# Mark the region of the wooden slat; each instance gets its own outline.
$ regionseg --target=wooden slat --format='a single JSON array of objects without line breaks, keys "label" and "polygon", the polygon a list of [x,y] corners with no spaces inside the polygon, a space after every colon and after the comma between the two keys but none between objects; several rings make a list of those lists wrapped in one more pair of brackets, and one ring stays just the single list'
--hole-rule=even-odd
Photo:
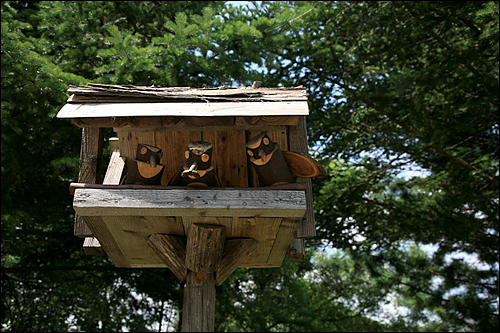
[{"label": "wooden slat", "polygon": [[231,88],[204,88],[200,89],[185,87],[157,87],[135,86],[106,85],[100,84],[89,84],[84,87],[70,87],[67,92],[72,94],[67,102],[91,101],[110,102],[145,101],[153,102],[158,101],[188,101],[192,102],[201,101],[205,102],[228,101],[238,102],[245,101],[263,101],[304,100],[307,98],[306,91],[303,87],[281,88],[259,88],[253,87]]},{"label": "wooden slat", "polygon": [[166,186],[177,173],[182,170],[181,164],[185,159],[184,153],[186,150],[189,142],[201,140],[201,131],[193,132],[175,132],[154,132],[156,146],[163,149],[163,155],[160,161],[165,167],[161,182],[162,185]]},{"label": "wooden slat", "polygon": [[[73,195],[76,189],[97,189],[120,190],[126,189],[159,190],[199,190],[198,188],[179,186],[146,185],[132,184],[113,185],[97,184],[75,183],[70,183],[69,189],[71,194]],[[212,187],[202,188],[206,191],[215,190],[244,190],[261,191],[276,190],[299,191],[305,191],[307,186],[303,183],[291,183],[289,184],[276,185],[261,187],[248,187],[244,188],[224,187]]]},{"label": "wooden slat", "polygon": [[239,238],[251,238],[257,240],[257,248],[245,259],[241,265],[243,267],[254,267],[255,264],[267,263],[269,255],[275,241],[275,238],[281,225],[282,217],[272,217],[268,218],[260,217],[255,217],[236,217],[233,223],[232,237]]},{"label": "wooden slat", "polygon": [[186,131],[199,131],[201,127],[206,130],[216,130],[222,128],[229,130],[241,130],[257,128],[266,128],[270,129],[279,126],[294,126],[298,124],[299,116],[293,115],[285,116],[264,116],[248,117],[244,116],[240,117],[227,116],[213,117],[202,117],[198,116],[192,117],[168,116],[128,117],[103,117],[81,118],[71,118],[72,123],[79,127],[113,127],[116,131],[120,131],[124,130],[129,131],[133,130],[140,131],[160,131],[170,130],[177,131],[181,130]]},{"label": "wooden slat", "polygon": [[112,154],[110,161],[108,165],[108,168],[103,181],[103,184],[108,185],[119,185],[122,177],[125,165],[125,158],[120,155],[119,149],[115,149]]},{"label": "wooden slat", "polygon": [[288,250],[287,255],[288,260],[297,261],[304,261],[305,259],[305,248],[304,239],[301,239],[293,238],[291,242],[290,241],[290,246]]},{"label": "wooden slat", "polygon": [[145,220],[138,216],[104,216],[102,218],[104,223],[111,234],[113,235],[116,242],[122,253],[126,254],[127,260],[130,266],[144,267],[144,265],[158,266],[164,263],[147,244],[146,241],[152,233],[157,233],[156,230],[152,229]]},{"label": "wooden slat", "polygon": [[129,161],[136,159],[137,147],[138,143],[146,144],[154,146],[156,145],[154,132],[147,132],[131,131],[129,132],[121,132],[117,133],[119,140],[119,144],[120,156],[125,158]]},{"label": "wooden slat", "polygon": [[283,259],[286,254],[290,244],[292,240],[300,220],[297,219],[283,218],[271,250],[267,262],[276,264],[281,263]]},{"label": "wooden slat", "polygon": [[87,256],[88,255],[92,255],[101,256],[105,254],[97,238],[93,237],[85,237],[83,245],[83,248]]},{"label": "wooden slat", "polygon": [[153,234],[167,234],[175,236],[184,236],[184,232],[181,226],[177,224],[175,218],[170,216],[103,216],[102,221],[106,228],[112,236],[117,246],[111,249],[106,249],[106,252],[111,258],[122,255],[125,257],[129,267],[165,267],[165,264],[147,244],[148,237]]},{"label": "wooden slat", "polygon": [[[103,181],[103,185],[119,185],[123,172],[125,164],[125,158],[120,157],[119,149],[117,147],[112,153],[109,165]],[[104,252],[100,245],[99,241],[94,237],[86,237],[83,246],[84,250],[87,255],[103,255]],[[118,147],[118,140],[114,140],[113,145]],[[110,141],[110,148],[111,146],[111,139]]]},{"label": "wooden slat", "polygon": [[114,237],[108,229],[102,218],[98,216],[85,216],[83,218],[86,224],[94,234],[99,241],[103,249],[106,253],[112,260],[116,267],[131,267],[124,253],[117,243]]},{"label": "wooden slat", "polygon": [[213,144],[212,164],[217,172],[222,187],[248,187],[248,180],[247,159],[245,150],[246,140],[244,131],[222,131],[206,131],[202,132],[202,137],[203,141],[207,141]]},{"label": "wooden slat", "polygon": [[301,191],[271,190],[263,191],[241,190],[172,190],[167,191],[157,190],[116,190],[94,189],[76,189],[74,195],[73,206],[77,213],[83,216],[213,216],[235,216],[292,217],[302,218],[306,208],[305,193]]},{"label": "wooden slat", "polygon": [[57,118],[74,118],[97,117],[115,117],[134,116],[138,117],[149,116],[253,116],[276,115],[308,115],[309,113],[307,101],[288,101],[284,102],[237,102],[197,103],[97,103],[65,104],[57,114]]}]

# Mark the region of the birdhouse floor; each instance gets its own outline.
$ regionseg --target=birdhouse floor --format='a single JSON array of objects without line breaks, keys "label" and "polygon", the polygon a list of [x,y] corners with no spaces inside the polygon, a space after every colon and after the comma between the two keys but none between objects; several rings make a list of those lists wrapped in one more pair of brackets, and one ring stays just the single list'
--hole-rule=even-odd
[{"label": "birdhouse floor", "polygon": [[202,189],[159,186],[146,188],[130,185],[98,185],[83,186],[74,190],[73,206],[75,210],[83,219],[106,253],[117,267],[167,267],[148,244],[148,240],[152,234],[162,234],[186,237],[192,223],[224,226],[226,230],[225,239],[251,238],[257,241],[257,247],[238,267],[280,267],[282,262],[299,224],[306,211],[306,191],[293,183],[288,190],[286,186],[261,188],[218,188]]}]

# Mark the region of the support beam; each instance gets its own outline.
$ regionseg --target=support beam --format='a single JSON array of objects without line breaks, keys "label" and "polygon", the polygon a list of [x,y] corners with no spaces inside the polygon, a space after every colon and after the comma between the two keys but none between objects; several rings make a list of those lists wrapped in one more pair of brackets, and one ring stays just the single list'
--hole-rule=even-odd
[{"label": "support beam", "polygon": [[182,281],[186,280],[188,272],[185,264],[186,254],[186,241],[184,237],[174,236],[175,235],[152,234],[148,240],[148,244],[181,282]]},{"label": "support beam", "polygon": [[223,254],[215,275],[215,282],[216,286],[220,286],[239,266],[257,247],[257,243],[254,239],[248,238],[243,239],[235,239],[227,240],[225,243]]}]

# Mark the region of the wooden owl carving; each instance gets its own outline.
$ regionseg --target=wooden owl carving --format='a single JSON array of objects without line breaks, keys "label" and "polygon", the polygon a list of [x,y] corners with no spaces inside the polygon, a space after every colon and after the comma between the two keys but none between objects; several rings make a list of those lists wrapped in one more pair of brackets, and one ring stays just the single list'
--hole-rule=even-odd
[{"label": "wooden owl carving", "polygon": [[255,170],[259,178],[260,186],[266,186],[293,183],[297,177],[311,178],[315,177],[320,178],[326,176],[326,172],[320,163],[312,158],[295,152],[285,151],[281,151],[278,144],[271,141],[265,132],[264,132],[249,141],[246,146],[249,159]]},{"label": "wooden owl carving", "polygon": [[159,163],[162,155],[162,151],[160,148],[144,144],[138,144],[135,160],[130,161],[127,171],[126,184],[160,185],[163,172],[165,166]]},{"label": "wooden owl carving", "polygon": [[249,141],[246,146],[249,159],[255,170],[259,178],[260,186],[267,186],[291,183],[295,182],[295,178],[291,172],[288,166],[281,150],[278,144],[271,141],[267,134],[264,132]]},{"label": "wooden owl carving", "polygon": [[185,186],[206,187],[216,187],[220,186],[220,182],[212,164],[212,155],[213,147],[211,143],[203,141],[196,141],[188,144],[187,149],[185,152],[185,156],[186,160],[181,163],[183,170],[181,173],[181,185]]}]

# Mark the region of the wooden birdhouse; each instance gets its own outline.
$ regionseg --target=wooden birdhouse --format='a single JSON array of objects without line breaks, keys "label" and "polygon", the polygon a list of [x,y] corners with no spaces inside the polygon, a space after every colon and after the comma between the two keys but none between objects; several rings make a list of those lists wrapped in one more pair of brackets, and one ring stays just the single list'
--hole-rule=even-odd
[{"label": "wooden birdhouse", "polygon": [[[82,130],[79,183],[72,183],[70,189],[74,196],[73,206],[77,214],[75,220],[75,235],[85,238],[84,247],[88,254],[106,253],[117,267],[169,267],[180,280],[187,280],[190,271],[213,275],[214,285],[220,285],[237,267],[279,267],[287,254],[290,260],[304,260],[304,238],[315,237],[315,232],[310,178],[324,176],[324,168],[308,156],[305,118],[309,113],[305,88],[228,88],[198,89],[182,87],[163,88],[90,84],[84,87],[69,87],[71,97],[58,113],[57,118],[68,118]],[[112,155],[102,183],[99,175],[103,158],[104,128],[113,128],[118,142],[113,140]]]}]

